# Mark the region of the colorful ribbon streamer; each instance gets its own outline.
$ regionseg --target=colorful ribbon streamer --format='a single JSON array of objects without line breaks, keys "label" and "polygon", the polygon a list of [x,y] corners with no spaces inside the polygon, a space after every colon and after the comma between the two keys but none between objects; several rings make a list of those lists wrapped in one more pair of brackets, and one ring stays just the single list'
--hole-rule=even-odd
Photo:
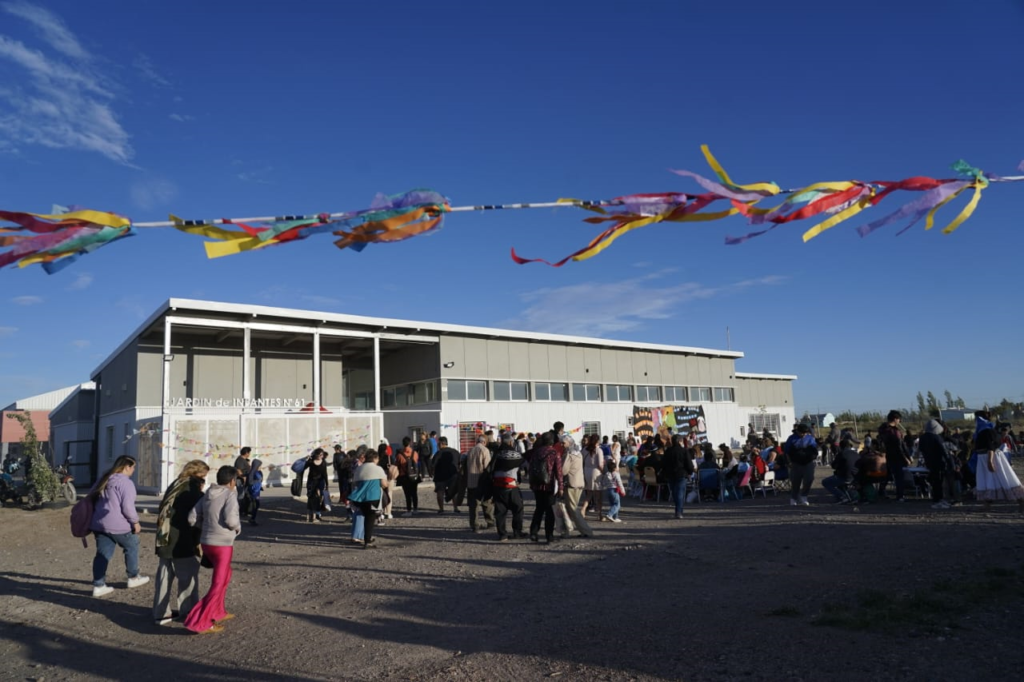
[{"label": "colorful ribbon streamer", "polygon": [[[908,221],[896,235],[902,234],[924,217],[926,230],[932,230],[939,210],[971,189],[970,199],[941,232],[951,234],[973,215],[984,191],[991,183],[1024,181],[1024,176],[1004,177],[989,174],[961,160],[952,165],[959,177],[945,180],[919,176],[897,181],[820,181],[798,189],[782,190],[775,182],[735,183],[706,145],[700,148],[717,181],[686,170],[673,170],[675,174],[692,179],[703,191],[699,194],[672,192],[627,195],[604,201],[561,199],[556,202],[451,207],[446,197],[430,189],[418,189],[395,195],[378,195],[367,209],[350,212],[251,218],[225,218],[214,220],[184,220],[172,214],[167,222],[132,223],[128,218],[109,212],[77,208],[56,210],[49,214],[0,211],[0,221],[15,226],[0,226],[0,267],[39,264],[52,275],[84,255],[113,242],[137,234],[139,228],[171,227],[185,233],[203,237],[208,258],[217,258],[296,241],[329,232],[336,236],[335,246],[359,252],[374,243],[393,243],[434,232],[442,226],[444,214],[452,212],[559,207],[577,207],[600,214],[583,219],[588,223],[606,227],[581,249],[553,263],[541,258],[522,258],[512,248],[510,257],[518,264],[539,262],[554,267],[595,257],[628,232],[659,223],[708,222],[742,214],[751,225],[769,226],[739,237],[725,236],[726,245],[741,244],[786,224],[814,218],[821,220],[802,234],[805,242],[875,206],[899,192],[918,192],[920,196],[887,215],[856,228],[862,237],[895,222]],[[784,194],[789,196],[773,208],[760,207],[762,201]],[[730,206],[723,210],[705,210],[719,200]]]}]

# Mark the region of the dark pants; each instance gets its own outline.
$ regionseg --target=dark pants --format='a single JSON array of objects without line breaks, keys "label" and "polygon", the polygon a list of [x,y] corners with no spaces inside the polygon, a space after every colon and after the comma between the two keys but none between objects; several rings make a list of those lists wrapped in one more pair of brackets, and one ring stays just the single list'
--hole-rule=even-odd
[{"label": "dark pants", "polygon": [[495,522],[493,504],[491,500],[480,500],[479,494],[480,488],[470,488],[467,492],[469,511],[469,525],[471,529],[477,529],[477,512],[478,506],[482,508],[485,523],[493,526]]},{"label": "dark pants", "polygon": [[364,533],[363,537],[365,542],[368,543],[373,539],[373,533],[377,520],[377,513],[375,509],[379,505],[379,500],[357,503],[364,518]]},{"label": "dark pants", "polygon": [[554,507],[556,496],[549,492],[535,491],[536,505],[530,528],[530,532],[531,538],[538,536],[542,519],[545,526],[545,533],[546,537],[549,541],[553,538],[555,521]]},{"label": "dark pants", "polygon": [[405,495],[407,511],[418,510],[418,481],[414,478],[406,476],[401,478],[401,486]]},{"label": "dark pants", "polygon": [[809,463],[801,465],[792,463],[790,469],[791,498],[796,499],[807,496],[813,483],[816,466],[814,460]]},{"label": "dark pants", "polygon": [[[894,480],[897,499],[903,499],[904,495],[905,482],[904,477],[904,469],[905,461],[901,458],[897,460],[887,460],[887,470]],[[880,495],[884,495],[888,482],[888,478],[882,480],[879,491]]]},{"label": "dark pants", "polygon": [[521,536],[523,531],[523,517],[524,505],[521,493],[518,488],[510,489],[496,489],[493,497],[497,530],[499,538],[507,537],[506,519],[509,511],[512,511],[512,532],[515,537]]},{"label": "dark pants", "polygon": [[926,457],[925,462],[928,472],[928,481],[931,488],[931,494],[933,502],[938,502],[942,500],[943,496],[945,472],[945,463],[942,458],[936,458]]},{"label": "dark pants", "polygon": [[250,497],[249,514],[249,518],[255,522],[260,506],[260,498]]}]

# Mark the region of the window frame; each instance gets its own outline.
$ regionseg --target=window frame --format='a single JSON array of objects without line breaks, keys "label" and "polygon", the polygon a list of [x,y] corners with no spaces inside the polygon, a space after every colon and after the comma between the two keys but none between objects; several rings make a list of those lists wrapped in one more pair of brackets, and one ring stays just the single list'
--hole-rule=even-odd
[{"label": "window frame", "polygon": [[[604,402],[633,402],[634,388],[632,385],[619,384],[604,384]],[[628,395],[623,399],[622,394],[624,388]],[[614,389],[615,397],[610,397]]]},{"label": "window frame", "polygon": [[[712,390],[714,402],[735,402],[735,389],[731,387],[713,387]],[[722,398],[719,397],[719,392],[728,392],[728,397]]]},{"label": "window frame", "polygon": [[[496,402],[529,402],[530,390],[529,382],[525,381],[505,380],[492,381],[492,400]],[[520,386],[525,392],[525,397],[515,397],[514,390],[516,386]],[[508,393],[508,397],[499,397],[499,386],[507,388]]]},{"label": "window frame", "polygon": [[[688,402],[690,395],[688,387],[684,386],[669,386],[667,385],[663,387],[664,389],[665,401],[674,403],[677,402]],[[668,392],[671,389],[674,394],[678,390],[682,391],[682,397],[669,397]]]},{"label": "window frame", "polygon": [[[687,388],[692,402],[702,403],[703,402],[713,402],[713,394],[711,386],[692,386]],[[708,396],[706,398],[702,397],[704,395]]]},{"label": "window frame", "polygon": [[[571,402],[602,402],[603,398],[602,385],[597,383],[572,383],[570,386],[570,394]],[[579,400],[576,396],[576,387],[581,387],[583,398]],[[597,389],[597,398],[590,398],[589,393],[591,388]]]},{"label": "window frame", "polygon": [[[662,388],[661,386],[653,385],[637,385],[635,390],[636,392],[636,402],[661,402]],[[656,396],[652,398],[650,394],[652,388],[656,392]],[[644,393],[644,397],[641,397],[641,389]]]}]

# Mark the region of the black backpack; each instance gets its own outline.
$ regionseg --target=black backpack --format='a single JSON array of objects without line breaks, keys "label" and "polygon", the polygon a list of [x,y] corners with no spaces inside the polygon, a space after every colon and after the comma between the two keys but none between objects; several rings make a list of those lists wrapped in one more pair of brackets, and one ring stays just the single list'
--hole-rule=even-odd
[{"label": "black backpack", "polygon": [[531,488],[543,488],[549,486],[551,479],[551,474],[546,462],[546,458],[542,452],[534,452],[534,455],[530,462],[528,470],[529,478],[529,484]]}]

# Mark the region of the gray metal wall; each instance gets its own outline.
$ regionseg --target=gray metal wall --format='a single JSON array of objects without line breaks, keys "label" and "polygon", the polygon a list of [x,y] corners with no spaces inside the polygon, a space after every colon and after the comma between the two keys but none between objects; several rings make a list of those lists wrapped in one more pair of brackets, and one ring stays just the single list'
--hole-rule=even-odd
[{"label": "gray metal wall", "polygon": [[[215,346],[208,337],[188,337],[176,335],[172,347],[174,358],[171,362],[170,399],[186,398],[201,399],[239,399],[243,397],[243,349]],[[292,350],[254,343],[250,360],[253,399],[282,398],[312,400],[313,390],[312,351]],[[141,345],[138,359],[139,405],[160,406],[162,391],[162,346]],[[321,404],[340,406],[342,402],[342,356],[324,354],[321,358]]]},{"label": "gray metal wall", "polygon": [[736,384],[736,400],[740,405],[751,406],[765,405],[770,406],[793,406],[793,382],[788,380],[768,379],[754,379],[740,378],[735,380]]},{"label": "gray metal wall", "polygon": [[99,395],[99,415],[108,414],[119,410],[134,408],[137,403],[137,379],[138,375],[137,352],[137,343],[131,343],[107,365],[97,379]]},{"label": "gray metal wall", "polygon": [[406,344],[394,351],[390,351],[386,355],[382,352],[380,376],[382,386],[389,386],[439,378],[441,372],[438,344],[429,344]]},{"label": "gray metal wall", "polygon": [[[443,377],[526,380],[531,381],[560,381],[638,385],[735,386],[733,359],[691,355],[585,347],[546,343],[536,343],[451,336],[441,336],[440,347]],[[443,367],[448,363],[455,363],[449,368]]]}]

